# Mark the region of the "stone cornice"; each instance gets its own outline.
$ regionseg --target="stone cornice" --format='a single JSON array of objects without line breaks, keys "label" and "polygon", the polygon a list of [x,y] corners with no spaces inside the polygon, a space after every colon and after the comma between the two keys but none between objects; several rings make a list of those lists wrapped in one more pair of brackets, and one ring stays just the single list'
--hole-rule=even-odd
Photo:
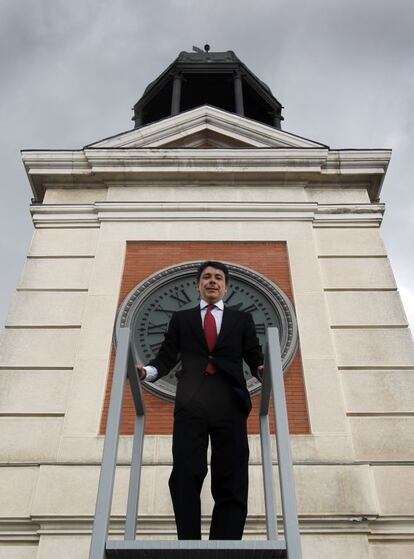
[{"label": "stone cornice", "polygon": [[190,148],[170,148],[112,149],[102,149],[84,149],[85,156],[89,163],[92,172],[104,172],[109,173],[123,171],[134,173],[148,170],[159,173],[168,172],[183,173],[216,173],[241,172],[245,173],[263,171],[270,173],[274,171],[301,171],[320,172],[326,162],[328,149],[322,148],[262,148],[258,149],[246,148],[196,149]]},{"label": "stone cornice", "polygon": [[308,221],[323,225],[334,224],[381,224],[384,208],[383,204],[319,204],[315,202],[301,203],[282,203],[266,202],[262,203],[240,202],[156,202],[108,202],[104,201],[92,204],[66,205],[44,205],[36,204],[32,205],[31,210],[33,221],[36,227],[47,226],[87,225],[96,226],[103,222],[137,221],[264,221]]},{"label": "stone cornice", "polygon": [[91,144],[87,147],[111,148],[118,147],[161,147],[192,136],[205,130],[216,132],[224,138],[236,140],[252,147],[327,147],[323,144],[292,134],[254,120],[209,105],[205,105],[161,120],[142,127],[121,133]]},{"label": "stone cornice", "polygon": [[[352,514],[318,513],[320,514],[299,514],[299,518],[301,533],[312,534],[366,534],[372,543],[376,541],[391,543],[397,541],[408,543],[414,542],[414,524],[413,517],[409,515],[382,515],[373,513],[364,515]],[[93,518],[92,514],[80,514],[66,515],[49,513],[41,515],[33,515],[27,518],[0,519],[0,539],[2,543],[21,544],[37,543],[41,535],[89,536],[92,530]],[[149,536],[164,539],[166,535],[175,534],[175,525],[173,516],[169,514],[159,515],[140,514],[139,531],[140,537]],[[257,536],[258,531],[265,537],[265,514],[249,514],[246,523],[246,534],[252,533]],[[125,515],[111,515],[109,531],[111,535],[124,535]],[[202,528],[207,533],[210,520],[209,515],[202,515]],[[282,524],[282,518],[278,514],[278,521]]]},{"label": "stone cornice", "polygon": [[348,179],[363,181],[372,201],[377,201],[390,158],[391,150],[333,150],[318,147],[314,148],[236,148],[228,149],[160,148],[86,148],[80,151],[24,151],[22,157],[36,200],[42,201],[46,187],[51,184],[67,185],[72,187],[99,186],[110,182],[123,180],[128,181],[156,180],[160,182],[190,180],[207,182],[211,181],[227,184],[231,180],[233,185],[239,181],[283,181],[287,184],[297,180],[324,183],[330,182],[334,187],[342,187]]}]

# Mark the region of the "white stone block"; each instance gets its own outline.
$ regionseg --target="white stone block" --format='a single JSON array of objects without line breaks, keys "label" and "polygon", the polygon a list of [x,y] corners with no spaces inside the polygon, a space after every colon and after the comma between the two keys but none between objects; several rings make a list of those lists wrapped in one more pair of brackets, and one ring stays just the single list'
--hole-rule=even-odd
[{"label": "white stone block", "polygon": [[333,359],[335,354],[332,342],[329,321],[329,317],[325,306],[324,295],[322,291],[317,292],[297,293],[295,295],[295,303],[302,359]]},{"label": "white stone block", "polygon": [[348,466],[336,465],[317,465],[301,466],[294,467],[298,514],[351,514],[366,515],[378,513],[369,473],[369,467],[365,465],[352,465]]},{"label": "white stone block", "polygon": [[172,434],[170,435],[146,435],[144,440],[143,459],[145,464],[149,466],[156,464],[172,465]]},{"label": "white stone block", "polygon": [[59,292],[37,291],[18,291],[15,295],[5,326],[80,326],[82,321],[82,317],[86,296],[85,292]]},{"label": "white stone block", "polygon": [[[249,467],[249,481],[248,504],[248,513],[251,515],[264,515],[265,511],[264,491],[263,480],[263,473],[261,465],[248,466]],[[206,500],[209,505],[204,508],[211,515],[214,505],[210,490],[210,478],[207,484],[205,483],[204,490],[208,497]],[[274,482],[276,506],[280,509],[280,494],[278,482],[278,477],[276,472],[274,469]]]},{"label": "white stone block", "polygon": [[0,518],[29,517],[31,513],[31,506],[38,473],[38,467],[32,466],[19,466],[9,467],[5,466],[0,468],[0,492],[1,496],[0,503]]},{"label": "white stone block", "polygon": [[327,186],[322,188],[307,187],[305,191],[307,195],[308,201],[317,202],[321,204],[355,204],[370,203],[370,201],[366,188],[356,188],[348,187],[344,188],[338,187],[331,187]]},{"label": "white stone block", "polygon": [[384,245],[380,235],[380,231],[378,227],[372,228],[354,228],[349,227],[345,228],[315,228],[314,232],[317,246],[319,256],[381,256],[386,255],[386,253]]},{"label": "white stone block", "polygon": [[66,408],[66,403],[69,386],[72,375],[71,371],[28,370],[24,371],[20,370],[0,370],[0,414],[31,414],[64,413]]},{"label": "white stone block", "polygon": [[42,533],[39,542],[39,547],[36,559],[89,559],[90,540],[90,536],[85,534],[75,533],[73,535],[59,534],[60,535],[46,534]]},{"label": "white stone block", "polygon": [[[74,463],[95,464],[101,460],[103,448],[104,436],[83,434],[73,435],[64,434],[61,443],[59,451],[59,461],[65,463],[69,462]],[[147,466],[151,466],[159,464],[172,465],[172,435],[146,435],[144,439],[143,460],[143,464]],[[118,465],[130,464],[132,453],[132,436],[126,436],[122,435],[119,440],[118,455]]]},{"label": "white stone block", "polygon": [[[307,435],[294,435],[290,437],[292,453],[294,462],[306,463],[325,462],[323,463],[353,462],[353,448],[351,434],[338,432],[331,433],[322,433]],[[97,428],[93,434],[83,432],[87,430],[78,426],[72,418],[69,411],[65,418],[64,431],[59,449],[58,461],[64,463],[77,463],[94,464],[100,461],[103,448],[103,435],[97,435],[100,421],[100,413],[97,417],[96,422]],[[172,460],[171,450],[172,446],[172,435],[146,435],[144,441],[143,463],[149,466],[159,464],[172,465]],[[130,464],[132,452],[132,436],[121,436],[119,441],[118,464]],[[249,463],[253,465],[261,464],[261,452],[259,435],[249,435],[250,456]],[[272,436],[273,455],[276,459],[275,440]]]},{"label": "white stone block", "polygon": [[317,292],[321,292],[322,288],[322,284],[319,263],[316,253],[316,249],[315,244],[312,239],[312,234],[310,229],[308,229],[308,238],[305,240],[293,240],[289,239],[288,244],[288,252],[292,286],[295,297],[298,293]]},{"label": "white stone block", "polygon": [[273,202],[277,203],[284,202],[305,202],[306,198],[304,188],[300,186],[258,186],[254,184],[248,185],[213,185],[207,186],[190,184],[186,186],[153,185],[147,186],[110,186],[108,192],[108,201],[154,202],[158,201],[163,202],[221,202],[225,201],[232,202]]},{"label": "white stone block", "polygon": [[38,545],[31,542],[30,543],[21,541],[23,543],[5,543],[7,542],[0,543],[0,559],[39,559],[37,554],[38,550]]},{"label": "white stone block", "polygon": [[414,516],[414,465],[385,465],[383,466],[375,466],[372,468],[374,479],[381,515],[404,516]]},{"label": "white stone block", "polygon": [[116,316],[118,297],[118,291],[109,295],[89,295],[85,305],[82,323],[82,329],[80,333],[77,354],[77,359],[100,359],[104,358],[109,359],[113,338],[113,330]]},{"label": "white stone block", "polygon": [[[296,491],[298,498],[298,509],[301,514],[310,514],[369,515],[378,513],[370,479],[368,466],[309,466],[295,466]],[[99,473],[99,466],[63,465],[61,466],[41,466],[40,472],[32,507],[32,516],[80,516],[94,514]],[[168,480],[172,466],[161,465],[143,466],[139,510],[141,516],[172,516],[172,507],[168,487]],[[250,471],[250,506],[249,511],[251,515],[264,515],[263,480],[260,466],[251,466]],[[118,466],[116,476],[112,515],[125,515],[129,467]],[[212,509],[209,479],[206,479],[203,489],[203,514],[210,514]]]},{"label": "white stone block", "polygon": [[319,258],[324,287],[330,289],[395,289],[396,286],[393,274],[388,259],[384,257],[360,258],[353,257],[339,258]]},{"label": "white stone block", "polygon": [[341,373],[347,411],[357,413],[376,413],[414,412],[414,370],[344,370]]},{"label": "white stone block", "polygon": [[97,201],[102,201],[107,199],[107,188],[51,188],[47,188],[43,202],[43,205],[50,204],[92,204]]},{"label": "white stone block", "polygon": [[[62,465],[58,466],[41,466],[32,508],[32,514],[36,516],[52,515],[67,516],[75,516],[94,515],[100,470],[100,466],[70,465]],[[172,506],[170,500],[168,488],[168,479],[171,470],[170,466],[157,465],[159,466],[144,466],[142,470],[140,503],[139,508],[139,514],[172,514]],[[129,467],[119,465],[116,472],[112,510],[112,515],[125,515],[126,507],[129,478]]]},{"label": "white stone block", "polygon": [[[72,436],[63,431],[57,459],[57,463],[67,463],[89,465],[99,463],[102,458],[103,444],[103,436],[93,435],[84,435],[80,434]],[[119,450],[119,462],[130,462],[132,442],[128,453]],[[65,417],[64,430],[68,428],[66,422],[68,417]],[[125,438],[127,437],[121,437],[120,442]]]},{"label": "white stone block", "polygon": [[89,228],[52,228],[50,229],[37,229],[35,232],[29,254],[31,256],[94,256],[99,233],[99,229]]},{"label": "white stone block", "polygon": [[383,417],[378,416],[370,417],[357,416],[349,418],[353,436],[355,452],[355,457],[357,460],[378,461],[414,461],[414,417],[397,417],[399,416]]},{"label": "white stone block", "polygon": [[62,516],[94,515],[98,483],[100,466],[74,466],[70,465],[56,466],[45,465],[40,467],[40,471],[32,506],[32,514],[35,516],[53,516],[57,515]]},{"label": "white stone block", "polygon": [[348,429],[338,370],[334,359],[310,358],[304,357],[302,361],[306,388],[307,402],[312,435],[316,435],[338,433],[346,433]]},{"label": "white stone block", "polygon": [[3,368],[58,368],[63,367],[68,368],[73,367],[75,354],[79,333],[79,328],[67,329],[50,329],[46,328],[32,329],[27,329],[23,328],[13,329],[7,328],[0,340],[0,366]]},{"label": "white stone block", "polygon": [[256,221],[244,221],[236,219],[229,221],[225,221],[221,218],[213,219],[210,214],[210,221],[204,221],[195,219],[191,220],[187,215],[188,221],[178,221],[172,218],[165,220],[150,219],[140,222],[102,222],[99,241],[104,242],[127,241],[188,241],[189,238],[194,241],[272,241],[309,240],[311,228],[310,222],[278,221],[263,220],[263,216],[258,216]]},{"label": "white stone block", "polygon": [[[70,436],[85,437],[88,435],[96,436],[99,431],[108,375],[109,359],[85,359],[77,358],[75,365],[70,390],[67,401],[67,408],[64,425],[64,436]],[[81,440],[78,449],[74,449],[77,454],[83,445]],[[86,456],[90,455],[90,450],[86,449]]]},{"label": "white stone block", "polygon": [[169,465],[156,465],[152,466],[143,466],[142,473],[141,489],[139,503],[139,509],[138,514],[145,516],[152,515],[173,516],[173,509],[168,484],[168,480],[170,476],[172,467]]},{"label": "white stone block", "polygon": [[301,435],[293,435],[290,437],[291,443],[292,457],[294,462],[309,463],[323,463],[327,464],[332,463],[350,463],[353,459],[353,448],[351,434],[347,433],[342,434],[341,432],[329,433],[324,432],[323,434]]},{"label": "white stone block", "polygon": [[90,295],[112,295],[120,292],[126,248],[126,242],[123,241],[107,242],[100,242],[98,245],[90,280],[89,291]]},{"label": "white stone block", "polygon": [[87,289],[89,281],[93,259],[79,258],[28,258],[25,265],[19,286],[22,289]]},{"label": "white stone block", "polygon": [[332,326],[407,326],[407,321],[398,291],[328,291],[326,294],[331,320]]},{"label": "white stone block", "polygon": [[414,543],[408,534],[407,541],[401,542],[391,539],[388,541],[375,542],[370,545],[370,550],[371,552],[370,559],[412,559],[414,556]]},{"label": "white stone block", "polygon": [[56,460],[62,424],[62,418],[58,417],[32,417],[0,417],[0,462],[4,463],[13,462],[33,462],[52,461]]},{"label": "white stone block", "polygon": [[368,540],[366,535],[355,533],[351,534],[309,533],[302,533],[301,537],[302,553],[303,559],[370,559]]},{"label": "white stone block", "polygon": [[334,329],[332,333],[336,349],[338,366],[343,367],[360,367],[381,368],[386,367],[390,368],[397,367],[414,367],[414,346],[411,334],[408,328],[387,328],[361,329]]}]

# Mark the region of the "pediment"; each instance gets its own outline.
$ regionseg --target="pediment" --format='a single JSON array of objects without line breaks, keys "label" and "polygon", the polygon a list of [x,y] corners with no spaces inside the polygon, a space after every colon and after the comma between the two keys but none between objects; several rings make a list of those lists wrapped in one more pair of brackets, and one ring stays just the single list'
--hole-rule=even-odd
[{"label": "pediment", "polygon": [[203,106],[165,119],[160,121],[107,138],[86,146],[90,148],[148,148],[152,147],[167,148],[194,148],[207,149],[240,148],[313,148],[328,147],[323,144],[283,131],[261,123],[208,105]]}]

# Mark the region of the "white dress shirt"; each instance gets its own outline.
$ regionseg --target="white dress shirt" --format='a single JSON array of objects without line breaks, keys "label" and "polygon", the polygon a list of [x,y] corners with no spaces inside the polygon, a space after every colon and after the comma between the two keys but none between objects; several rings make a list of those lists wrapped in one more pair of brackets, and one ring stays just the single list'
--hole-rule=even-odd
[{"label": "white dress shirt", "polygon": [[[211,312],[215,319],[217,331],[217,335],[219,335],[221,328],[223,318],[223,314],[224,306],[223,300],[221,300],[215,303],[214,302],[214,307]],[[156,368],[150,365],[145,366],[146,374],[145,380],[149,382],[154,382],[158,377],[158,372]],[[202,323],[204,326],[204,320],[207,310],[209,303],[201,299],[200,302],[200,310]]]}]

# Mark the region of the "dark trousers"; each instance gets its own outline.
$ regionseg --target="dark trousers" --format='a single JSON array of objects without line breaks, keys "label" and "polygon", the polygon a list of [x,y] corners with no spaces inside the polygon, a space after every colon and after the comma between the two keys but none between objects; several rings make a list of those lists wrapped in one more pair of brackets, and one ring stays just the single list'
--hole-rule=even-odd
[{"label": "dark trousers", "polygon": [[179,539],[201,539],[201,507],[200,494],[207,471],[207,452],[209,437],[211,442],[211,491],[215,503],[210,530],[210,539],[219,540],[241,540],[247,513],[249,447],[248,446],[246,418],[241,401],[222,374],[217,373],[213,375],[206,375],[199,391],[187,405],[176,412],[174,419],[173,444],[173,468],[169,483]]}]

